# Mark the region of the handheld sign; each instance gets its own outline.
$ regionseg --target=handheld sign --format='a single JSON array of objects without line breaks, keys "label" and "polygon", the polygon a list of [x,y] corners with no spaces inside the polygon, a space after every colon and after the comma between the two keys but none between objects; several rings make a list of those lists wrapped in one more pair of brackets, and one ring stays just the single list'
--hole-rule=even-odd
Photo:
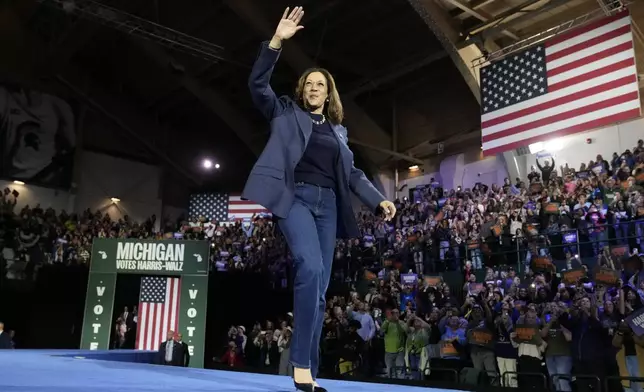
[{"label": "handheld sign", "polygon": [[492,332],[487,329],[488,328],[476,328],[468,331],[468,344],[476,346],[494,348],[494,341]]},{"label": "handheld sign", "polygon": [[554,215],[559,214],[559,212],[560,204],[555,202],[549,202],[551,203],[546,203],[544,207],[544,213],[546,214],[550,214]]},{"label": "handheld sign", "polygon": [[560,274],[562,274],[562,281],[566,284],[570,285],[575,284],[581,279],[585,277],[586,277],[586,272],[584,268],[576,268],[570,270],[564,271]]},{"label": "handheld sign", "polygon": [[537,327],[532,325],[517,324],[515,330],[516,336],[514,341],[518,343],[541,344],[542,340]]},{"label": "handheld sign", "polygon": [[373,272],[369,270],[365,270],[364,273],[364,279],[368,281],[376,280],[377,279],[377,275]]},{"label": "handheld sign", "polygon": [[644,308],[640,308],[629,315],[626,319],[626,321],[633,331],[635,335],[640,336],[644,335]]},{"label": "handheld sign", "polygon": [[458,357],[459,355],[458,351],[452,343],[453,342],[447,342],[443,341],[440,345],[440,353],[441,357],[445,358],[446,357]]},{"label": "handheld sign", "polygon": [[545,271],[553,269],[553,264],[549,257],[539,256],[541,257],[537,257],[532,260],[532,266],[534,270],[542,271],[547,270]]},{"label": "handheld sign", "polygon": [[437,287],[441,282],[441,277],[439,276],[425,276],[424,278],[427,285],[427,286],[432,287]]},{"label": "handheld sign", "polygon": [[619,271],[614,270],[606,268],[602,268],[596,272],[594,278],[595,282],[602,285],[609,286],[615,286],[618,284],[620,277]]},{"label": "handheld sign", "polygon": [[615,245],[610,248],[611,255],[616,256],[614,257],[620,258],[629,254],[630,249],[629,245]]},{"label": "handheld sign", "polygon": [[416,284],[418,279],[417,274],[411,273],[409,274],[402,274],[400,275],[401,281],[401,283],[408,285],[414,285]]}]

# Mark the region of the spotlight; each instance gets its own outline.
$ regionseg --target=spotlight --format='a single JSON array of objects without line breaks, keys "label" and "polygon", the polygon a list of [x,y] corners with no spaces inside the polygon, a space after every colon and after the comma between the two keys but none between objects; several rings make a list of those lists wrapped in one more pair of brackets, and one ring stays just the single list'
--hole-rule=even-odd
[{"label": "spotlight", "polygon": [[23,181],[15,180],[12,182],[17,185],[25,185],[25,183]]},{"label": "spotlight", "polygon": [[208,169],[212,168],[213,164],[211,160],[207,159],[204,159],[202,163],[203,167],[207,169]]},{"label": "spotlight", "polygon": [[218,169],[220,169],[220,164],[216,163],[218,164],[215,164],[215,168]]},{"label": "spotlight", "polygon": [[111,200],[113,203],[117,203],[120,202],[120,199],[115,197],[112,197]]}]

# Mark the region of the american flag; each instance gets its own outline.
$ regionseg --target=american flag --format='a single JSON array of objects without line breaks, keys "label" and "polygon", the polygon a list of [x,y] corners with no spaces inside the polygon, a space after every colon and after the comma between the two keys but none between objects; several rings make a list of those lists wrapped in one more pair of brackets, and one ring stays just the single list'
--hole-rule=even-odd
[{"label": "american flag", "polygon": [[209,220],[215,220],[219,222],[229,222],[251,218],[255,214],[269,214],[268,210],[260,205],[249,201],[242,200],[240,195],[231,195],[223,193],[202,193],[191,195],[190,202],[189,213],[191,217],[199,217],[203,216]]},{"label": "american flag", "polygon": [[158,350],[160,343],[166,339],[169,330],[177,331],[179,322],[179,306],[181,289],[180,278],[172,277],[142,277],[141,284],[140,300],[138,310],[136,349],[141,350]]},{"label": "american flag", "polygon": [[481,69],[481,108],[482,146],[485,154],[490,155],[571,134],[582,132],[640,116],[640,101],[630,16],[627,11],[620,11],[614,15],[591,23],[493,63]]}]

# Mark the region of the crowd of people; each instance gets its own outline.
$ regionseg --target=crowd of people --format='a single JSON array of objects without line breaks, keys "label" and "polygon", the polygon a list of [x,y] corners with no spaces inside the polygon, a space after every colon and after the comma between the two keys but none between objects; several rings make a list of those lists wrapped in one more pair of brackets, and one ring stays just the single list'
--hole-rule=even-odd
[{"label": "crowd of people", "polygon": [[[354,282],[352,291],[328,299],[322,348],[324,370],[330,373],[372,375],[382,372],[386,377],[422,379],[467,376],[498,385],[537,388],[542,385],[563,391],[596,389],[596,383],[608,376],[640,376],[644,343],[642,322],[644,291],[642,247],[644,239],[644,205],[643,188],[644,148],[641,140],[635,148],[607,161],[600,156],[575,170],[563,164],[558,171],[552,158],[534,167],[526,180],[506,181],[502,186],[478,184],[471,189],[444,190],[434,181],[397,202],[399,213],[391,226],[364,210],[357,214],[365,237],[337,243],[336,275]],[[278,320],[279,329],[270,322],[254,325],[247,336],[245,326],[231,327],[224,365],[262,368],[289,375],[288,350],[292,325],[288,316]],[[442,271],[461,271],[463,287],[455,287],[440,277]],[[626,391],[642,391],[644,383],[625,383]],[[620,381],[608,382],[608,390],[622,390]]]},{"label": "crowd of people", "polygon": [[[367,210],[356,213],[363,237],[338,241],[332,278],[351,284],[352,291],[327,299],[322,365],[326,372],[372,375],[382,370],[386,376],[400,378],[443,377],[470,367],[489,375],[489,382],[508,386],[535,385],[534,374],[556,375],[555,388],[568,392],[574,382],[578,388],[592,389],[592,379],[568,377],[578,372],[600,376],[620,374],[640,375],[637,353],[644,340],[634,323],[642,309],[644,290],[641,250],[644,244],[644,147],[641,141],[632,149],[606,160],[600,155],[577,170],[564,165],[557,168],[553,158],[537,163],[526,179],[505,180],[503,185],[478,183],[470,189],[444,189],[436,180],[395,201],[399,212],[391,224]],[[2,194],[0,236],[5,276],[32,280],[42,263],[89,264],[91,244],[94,237],[207,239],[212,243],[211,270],[270,273],[276,286],[286,287],[289,281],[291,260],[284,240],[269,217],[259,216],[253,219],[224,225],[198,217],[158,224],[154,216],[141,224],[126,218],[115,220],[102,213],[69,214],[35,206],[15,210],[19,193],[6,189]],[[230,327],[228,348],[218,360],[227,365],[263,367],[280,374],[291,374],[288,358],[293,315],[281,319],[252,326]],[[459,271],[466,285],[457,288],[439,276],[446,271]],[[642,384],[633,383],[627,387],[640,392]]]}]

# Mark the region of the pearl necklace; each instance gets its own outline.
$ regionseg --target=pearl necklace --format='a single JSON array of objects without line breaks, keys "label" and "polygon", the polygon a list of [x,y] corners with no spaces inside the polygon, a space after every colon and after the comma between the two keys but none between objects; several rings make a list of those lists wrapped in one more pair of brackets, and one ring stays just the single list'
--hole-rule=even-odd
[{"label": "pearl necklace", "polygon": [[321,125],[325,123],[326,119],[324,114],[322,114],[322,120],[316,120],[312,118],[311,119],[313,123],[317,125]]}]

